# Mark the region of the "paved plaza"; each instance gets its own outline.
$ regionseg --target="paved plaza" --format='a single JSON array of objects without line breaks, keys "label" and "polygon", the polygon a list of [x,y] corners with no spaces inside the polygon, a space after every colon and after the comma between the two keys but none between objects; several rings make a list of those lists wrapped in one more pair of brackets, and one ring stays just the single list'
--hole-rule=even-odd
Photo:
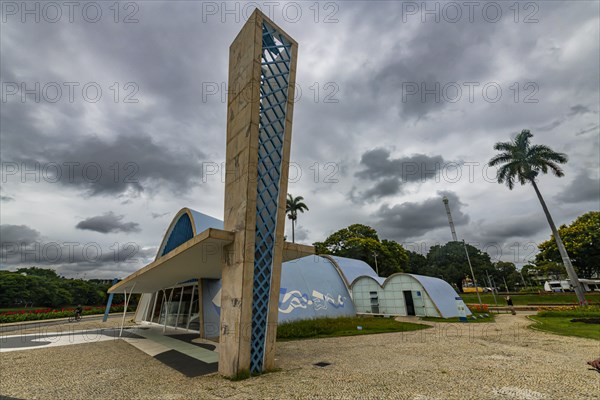
[{"label": "paved plaza", "polygon": [[[433,327],[422,331],[286,342],[278,343],[276,358],[280,370],[242,381],[230,381],[213,374],[191,378],[125,341],[116,339],[30,350],[5,352],[0,353],[1,382],[0,393],[8,398],[29,399],[96,399],[121,397],[136,399],[289,399],[431,399],[595,399],[600,391],[600,374],[587,368],[586,361],[600,356],[600,342],[589,339],[558,336],[525,328],[530,322],[525,315],[498,315],[496,323],[467,324],[429,323]],[[331,363],[324,367],[314,366],[320,362]],[[168,340],[158,346],[170,346]]]}]

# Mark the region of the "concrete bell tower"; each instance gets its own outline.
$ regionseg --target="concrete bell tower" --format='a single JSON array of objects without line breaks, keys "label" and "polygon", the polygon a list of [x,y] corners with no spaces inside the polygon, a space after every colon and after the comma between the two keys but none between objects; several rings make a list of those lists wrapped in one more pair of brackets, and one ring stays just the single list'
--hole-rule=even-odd
[{"label": "concrete bell tower", "polygon": [[227,109],[227,130],[224,229],[235,232],[235,238],[223,259],[220,326],[219,373],[230,377],[244,372],[257,373],[274,368],[274,352],[278,314],[278,305],[284,241],[285,210],[287,191],[297,53],[297,43],[263,14],[259,10],[255,10],[230,46]]}]

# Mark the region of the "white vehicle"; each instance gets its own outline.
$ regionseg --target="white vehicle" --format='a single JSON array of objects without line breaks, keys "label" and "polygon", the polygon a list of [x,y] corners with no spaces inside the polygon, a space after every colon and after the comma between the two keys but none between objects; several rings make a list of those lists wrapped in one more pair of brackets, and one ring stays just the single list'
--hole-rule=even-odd
[{"label": "white vehicle", "polygon": [[600,292],[600,280],[588,279],[580,279],[580,281],[584,287],[585,292]]},{"label": "white vehicle", "polygon": [[[544,285],[544,290],[548,292],[561,292],[572,291],[574,290],[569,280],[552,280],[550,281],[546,281]],[[600,292],[600,280],[584,279],[579,279],[580,283],[583,285],[584,291],[589,292],[596,291]]]},{"label": "white vehicle", "polygon": [[544,284],[544,290],[548,292],[558,292],[573,291],[573,289],[568,280],[553,280],[551,281],[546,281]]}]

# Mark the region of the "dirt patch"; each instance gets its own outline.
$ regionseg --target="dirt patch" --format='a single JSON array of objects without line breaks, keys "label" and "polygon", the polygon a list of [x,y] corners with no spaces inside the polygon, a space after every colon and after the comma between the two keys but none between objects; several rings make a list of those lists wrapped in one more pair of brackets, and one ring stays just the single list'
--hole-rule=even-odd
[{"label": "dirt patch", "polygon": [[574,318],[576,319],[571,319],[570,322],[581,322],[589,324],[600,324],[600,318]]}]

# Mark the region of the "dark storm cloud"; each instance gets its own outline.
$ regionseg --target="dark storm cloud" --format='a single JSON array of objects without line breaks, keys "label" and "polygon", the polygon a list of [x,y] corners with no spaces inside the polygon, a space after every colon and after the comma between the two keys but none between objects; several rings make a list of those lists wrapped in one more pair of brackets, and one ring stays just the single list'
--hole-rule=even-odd
[{"label": "dark storm cloud", "polygon": [[[202,4],[193,2],[179,3],[154,2],[141,4],[137,23],[115,23],[109,18],[103,18],[99,23],[91,23],[78,19],[72,23],[38,23],[20,24],[12,19],[3,25],[3,35],[9,36],[2,51],[9,50],[18,58],[14,63],[5,63],[3,69],[25,61],[43,60],[54,66],[64,66],[57,76],[44,65],[31,65],[19,71],[20,81],[36,77],[51,82],[75,81],[85,83],[84,77],[99,82],[99,76],[117,80],[122,78],[137,84],[139,89],[138,97],[142,103],[159,94],[158,107],[144,114],[141,119],[161,116],[156,111],[172,116],[175,121],[182,118],[191,118],[199,109],[198,104],[202,103],[205,110],[216,103],[203,101],[203,88],[210,82],[220,83],[226,79],[228,46],[242,23],[222,23],[219,18],[210,18],[207,22],[199,21],[202,17]],[[88,60],[103,62],[106,70],[76,71],[79,62],[85,62],[80,53],[89,54]],[[104,97],[111,97],[114,93],[104,86]],[[18,36],[18,42],[10,40],[10,33]],[[65,61],[66,56],[72,56],[73,60]],[[35,54],[26,50],[36,48]],[[57,43],[62,45],[59,52]],[[221,99],[219,92],[215,97]]]},{"label": "dark storm cloud", "polygon": [[1,197],[0,195],[0,201],[5,202],[15,201],[14,200],[14,198],[10,196],[6,196],[2,195]]},{"label": "dark storm cloud", "polygon": [[368,182],[376,182],[371,188],[353,195],[356,199],[365,200],[378,199],[385,196],[397,194],[402,192],[402,186],[407,183],[416,182],[424,182],[429,179],[434,179],[439,178],[440,170],[446,163],[442,156],[429,156],[422,154],[415,154],[410,156],[392,159],[388,150],[379,148],[365,152],[361,157],[360,166],[363,168],[355,174],[359,178],[363,181]]},{"label": "dark storm cloud", "polygon": [[[3,152],[4,169],[11,167],[10,174],[5,174],[7,179],[16,179],[21,182],[41,182],[54,183],[82,190],[88,195],[134,195],[163,186],[180,193],[189,191],[191,185],[201,180],[201,164],[205,156],[201,151],[191,148],[182,148],[160,144],[148,135],[141,133],[136,136],[118,136],[112,140],[95,136],[83,136],[73,133],[68,146],[55,144],[58,140],[35,134],[29,140],[37,145],[29,145],[27,139],[15,132],[15,136],[10,137],[4,142],[10,151]],[[11,138],[20,138],[18,141]]]},{"label": "dark storm cloud", "polygon": [[356,176],[363,179],[376,179],[393,177],[397,177],[404,182],[409,182],[422,181],[436,176],[438,170],[442,167],[445,162],[441,156],[435,156],[431,157],[423,154],[416,154],[411,156],[394,159],[390,157],[390,152],[385,149],[375,149],[366,152],[362,155],[360,163],[364,169],[356,173]]},{"label": "dark storm cloud", "polygon": [[561,120],[555,120],[551,122],[546,125],[538,127],[537,130],[540,131],[544,132],[545,131],[550,131],[559,126],[563,124],[566,121],[563,119],[559,119]]},{"label": "dark storm cloud", "polygon": [[574,116],[574,115],[591,113],[593,112],[589,107],[579,104],[576,105],[571,107],[569,113],[566,115],[570,116]]},{"label": "dark storm cloud", "polygon": [[387,196],[396,194],[401,191],[401,183],[399,178],[385,178],[376,183],[374,186],[364,192],[359,194],[363,199],[378,199]]},{"label": "dark storm cloud", "polygon": [[118,271],[129,270],[133,271],[139,267],[140,263],[147,263],[156,254],[156,247],[144,247],[137,242],[113,243],[107,247],[92,241],[87,242],[50,240],[44,237],[36,230],[24,225],[16,225],[2,224],[0,228],[1,239],[0,246],[0,266],[29,266],[34,265],[54,268],[62,273],[62,268],[66,268],[69,274],[73,275],[78,272],[97,271],[114,268]]},{"label": "dark storm cloud", "polygon": [[[488,62],[486,57],[481,56],[482,49],[489,50],[493,43],[494,36],[500,28],[499,24],[491,24],[480,19],[469,24],[469,29],[464,29],[464,23],[418,23],[411,25],[398,24],[397,30],[411,26],[413,34],[406,40],[398,41],[390,51],[390,54],[403,54],[403,57],[390,57],[372,77],[372,85],[376,96],[383,96],[398,109],[402,117],[412,119],[426,118],[452,104],[442,98],[443,88],[447,83],[456,83],[461,87],[463,82],[478,82],[485,83],[485,78],[492,70],[493,64]],[[531,39],[523,38],[520,46],[532,43]],[[455,93],[448,90],[448,97],[455,98]],[[398,2],[396,7],[401,8],[402,4]],[[468,89],[462,86],[461,90]]]},{"label": "dark storm cloud", "polygon": [[[177,26],[185,26],[190,29],[173,29],[173,21],[164,16],[163,10],[176,11],[177,5],[145,3],[138,24],[115,24],[108,17],[95,25],[79,20],[71,24],[22,24],[12,20],[3,25],[2,81],[19,88],[17,93],[3,100],[0,116],[2,120],[2,161],[18,164],[19,169],[39,169],[37,179],[67,185],[84,191],[89,195],[135,195],[162,187],[178,193],[189,192],[191,184],[199,182],[201,163],[207,159],[205,148],[213,145],[211,138],[214,129],[223,126],[225,105],[219,92],[207,100],[203,92],[206,84],[216,82],[221,91],[220,83],[226,79],[227,45],[213,45],[214,41],[205,41],[201,50],[191,51],[182,48],[182,43],[190,43],[190,37],[205,39],[215,27],[208,23],[196,23],[202,5],[189,3],[181,8],[191,12],[179,12]],[[58,102],[47,101],[47,96],[28,94],[22,102],[21,83],[29,90],[56,81],[63,89],[63,95]],[[82,85],[92,82],[100,86],[104,94],[96,104],[82,99]],[[128,81],[139,89],[134,97],[136,103],[125,103],[123,98],[132,91],[124,89]],[[74,101],[70,101],[63,82],[76,82]],[[220,29],[236,30],[235,24],[225,26],[214,19]],[[115,103],[114,81],[119,83],[120,93]],[[56,176],[56,164],[61,168],[60,177]],[[72,171],[65,163],[75,163]],[[215,60],[206,64],[206,57]]]},{"label": "dark storm cloud", "polygon": [[476,237],[469,238],[472,240],[477,240],[484,244],[495,244],[503,246],[508,239],[517,239],[519,243],[531,241],[536,234],[550,230],[544,216],[539,213],[532,213],[532,214],[516,216],[507,216],[501,220],[497,221],[478,224],[476,229],[477,233]]},{"label": "dark storm cloud", "polygon": [[[490,23],[478,16],[474,22],[463,20],[457,23],[435,23],[430,15],[423,24],[419,13],[409,18],[409,24],[397,22],[404,2],[395,2],[363,3],[355,2],[358,10],[352,21],[354,26],[365,24],[387,27],[381,30],[386,35],[401,37],[384,48],[378,48],[371,35],[349,35],[353,43],[363,46],[362,39],[368,42],[376,60],[367,62],[354,70],[361,72],[352,82],[345,81],[340,86],[349,89],[359,97],[368,92],[368,102],[363,102],[363,109],[347,117],[354,121],[364,111],[375,113],[380,109],[397,111],[404,121],[418,125],[419,120],[433,121],[446,118],[441,116],[445,111],[455,116],[447,130],[476,131],[480,129],[489,132],[498,129],[509,131],[523,126],[547,128],[549,116],[558,115],[557,103],[549,95],[556,93],[570,93],[574,90],[585,94],[576,98],[585,99],[598,90],[598,62],[597,51],[588,51],[580,56],[576,66],[565,59],[572,41],[578,32],[572,29],[570,39],[558,39],[554,33],[558,25],[566,28],[574,18],[583,18],[581,24],[593,22],[597,25],[598,7],[586,4],[577,11],[566,11],[563,2],[543,2],[538,5],[544,18],[535,24],[515,24],[511,18],[503,18],[499,23]],[[436,82],[442,87],[453,82],[462,87],[462,95],[457,103],[448,102],[448,96],[425,95],[424,89],[443,94],[443,90],[434,90]],[[523,90],[525,84],[531,83],[540,90],[532,97],[540,106],[523,103],[523,96],[515,102],[509,86],[519,82],[522,96],[532,92]],[[485,83],[498,83],[504,92],[499,103],[486,102],[480,94]],[[525,65],[537,64],[540,68],[532,69],[526,67],[516,74],[511,69],[510,80],[499,80],[500,71],[512,62]],[[474,104],[465,101],[468,91],[465,82],[478,83]],[[510,4],[501,4],[504,17],[511,15]],[[418,88],[414,95],[407,94],[407,84]],[[507,121],[505,108],[511,108],[511,118]],[[586,110],[575,105],[571,113]],[[443,130],[428,135],[436,139]],[[425,3],[419,3],[418,9],[426,8]],[[579,74],[571,73],[575,68]],[[598,99],[595,93],[591,99]]]},{"label": "dark storm cloud", "polygon": [[600,180],[596,178],[596,179],[590,177],[587,172],[582,170],[574,178],[559,194],[555,196],[556,200],[566,203],[578,203],[591,201],[595,201],[597,206],[599,206],[600,200]]},{"label": "dark storm cloud", "polygon": [[448,197],[454,223],[456,226],[468,224],[470,218],[462,210],[463,205],[455,193],[451,192],[437,192],[438,196],[427,199],[422,202],[406,202],[392,206],[385,204],[372,216],[378,219],[375,225],[378,231],[382,233],[382,236],[393,239],[400,242],[410,238],[415,238],[423,236],[428,232],[441,228],[448,228],[448,220],[442,200],[443,196]]},{"label": "dark storm cloud", "polygon": [[121,232],[128,233],[140,231],[139,224],[134,222],[123,222],[124,215],[117,215],[112,212],[109,212],[102,215],[91,217],[79,222],[76,226],[77,229],[95,231],[101,233],[114,233]]},{"label": "dark storm cloud", "polygon": [[[483,82],[496,67],[490,57],[499,50],[494,36],[503,28],[479,19],[473,23],[434,23],[420,23],[420,16],[411,17],[409,25],[401,22],[403,2],[344,2],[340,7],[343,11],[343,23],[329,25],[330,29],[317,28],[301,31],[300,43],[317,42],[330,35],[335,38],[336,54],[348,60],[345,67],[315,75],[316,80],[323,82],[332,81],[339,89],[335,97],[340,102],[332,104],[310,101],[310,92],[304,88],[304,96],[293,117],[301,117],[304,130],[319,138],[319,146],[314,146],[313,140],[296,141],[292,152],[310,154],[319,159],[331,161],[332,154],[342,154],[357,147],[356,151],[364,151],[365,132],[383,124],[387,118],[400,117],[395,126],[413,124],[416,120],[425,119],[453,104],[430,95],[421,98],[421,84],[427,90],[453,82]],[[528,52],[534,39],[523,36],[515,46]],[[446,132],[436,129],[426,134],[432,138],[442,137]],[[392,141],[403,135],[390,132],[382,141]],[[408,86],[419,87],[419,93],[411,96],[406,93]],[[489,120],[483,120],[479,123],[489,129]],[[506,125],[506,118],[502,118],[497,125]],[[370,28],[377,26],[374,33]],[[323,52],[325,58],[330,56]]]},{"label": "dark storm cloud", "polygon": [[[598,112],[591,110],[590,107],[581,104],[577,104],[577,105],[570,107],[568,112],[556,119],[546,124],[536,128],[536,130],[543,131],[550,131],[570,120],[577,116],[589,114],[598,114]],[[598,124],[596,126],[589,129],[579,131],[576,135],[580,135],[596,128],[597,128]]]},{"label": "dark storm cloud", "polygon": [[3,249],[10,244],[23,244],[28,245],[33,243],[40,238],[40,233],[36,230],[25,225],[20,225],[2,224],[0,227],[0,243]]},{"label": "dark storm cloud", "polygon": [[156,254],[156,248],[140,248],[134,249],[133,247],[124,251],[120,249],[117,253],[107,252],[100,257],[94,258],[87,257],[73,263],[63,263],[55,267],[59,274],[67,277],[80,276],[85,273],[87,278],[123,278],[139,269],[142,266],[152,261]]},{"label": "dark storm cloud", "polygon": [[161,213],[153,213],[155,212],[151,213],[152,218],[155,219],[160,218],[169,214],[169,212]]}]

